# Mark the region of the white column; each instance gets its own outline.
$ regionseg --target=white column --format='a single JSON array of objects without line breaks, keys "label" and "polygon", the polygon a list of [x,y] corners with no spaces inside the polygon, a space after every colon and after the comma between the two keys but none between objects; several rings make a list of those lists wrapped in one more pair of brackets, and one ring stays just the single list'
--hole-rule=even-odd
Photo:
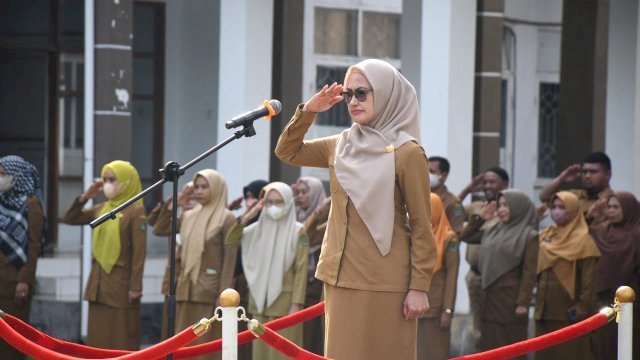
[{"label": "white column", "polygon": [[[237,115],[256,108],[262,104],[263,100],[271,98],[271,88],[273,24],[273,0],[222,0],[220,4],[219,88],[217,136],[219,141],[227,138],[234,133],[224,127],[224,123]],[[254,123],[257,136],[236,140],[218,153],[217,160],[217,168],[227,179],[230,197],[241,194],[242,187],[252,180],[260,178],[268,180],[270,154],[272,150],[270,143],[270,124],[260,118]]]},{"label": "white column", "polygon": [[607,82],[606,127],[606,151],[612,160],[612,188],[616,190],[627,190],[639,194],[640,190],[640,73],[639,13],[640,9],[636,0],[611,0],[610,7]]},{"label": "white column", "polygon": [[[433,0],[427,1],[405,0],[403,4],[403,12],[418,10],[422,16],[417,17],[413,14],[403,14],[403,20],[419,22],[408,27],[403,24],[403,30],[409,32],[420,31],[420,35],[413,37],[419,39],[419,43],[413,44],[407,41],[403,41],[403,70],[417,89],[421,112],[422,141],[428,156],[440,155],[449,159],[452,167],[447,185],[454,193],[465,186],[471,178],[472,160],[473,107],[474,81],[476,17],[476,3],[462,0]],[[403,33],[403,38],[410,36]]]},{"label": "white column", "polygon": [[[94,39],[94,0],[84,0],[84,27],[85,31],[84,42],[84,153],[83,176],[83,189],[87,188],[93,183],[94,165]],[[92,251],[92,231],[90,227],[85,225],[82,230],[81,279],[81,287],[80,296],[82,297],[84,286],[88,279],[91,267]],[[81,301],[81,337],[86,338],[88,331],[88,301]],[[91,205],[92,201],[90,199],[88,205]]]}]

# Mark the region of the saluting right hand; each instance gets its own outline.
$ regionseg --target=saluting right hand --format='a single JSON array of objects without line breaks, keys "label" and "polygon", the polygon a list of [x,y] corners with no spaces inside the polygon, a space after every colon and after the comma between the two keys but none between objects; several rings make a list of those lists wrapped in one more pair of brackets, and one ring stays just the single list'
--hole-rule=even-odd
[{"label": "saluting right hand", "polygon": [[580,176],[581,165],[579,164],[573,164],[566,168],[560,175],[563,181],[564,182],[568,183],[573,182]]},{"label": "saluting right hand", "polygon": [[80,200],[84,202],[90,199],[94,199],[102,190],[103,186],[103,181],[100,179],[96,179],[82,195],[81,194]]},{"label": "saluting right hand", "polygon": [[251,208],[247,210],[243,216],[241,218],[241,222],[243,226],[247,225],[249,221],[255,217],[259,214],[263,207],[264,199],[262,199],[257,202]]},{"label": "saluting right hand", "polygon": [[318,92],[311,97],[305,104],[302,110],[306,112],[314,112],[316,113],[323,112],[330,109],[334,105],[342,100],[340,94],[343,90],[343,86],[334,82],[332,85],[326,85]]}]

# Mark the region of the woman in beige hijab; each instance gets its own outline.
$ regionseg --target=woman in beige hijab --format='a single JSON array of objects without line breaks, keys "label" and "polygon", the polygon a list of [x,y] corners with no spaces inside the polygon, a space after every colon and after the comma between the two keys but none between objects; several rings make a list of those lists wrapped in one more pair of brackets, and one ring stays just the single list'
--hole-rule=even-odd
[{"label": "woman in beige hijab", "polygon": [[[329,168],[331,207],[327,228],[315,277],[324,282],[326,306],[326,325],[325,356],[336,359],[416,359],[417,318],[428,309],[427,293],[436,261],[436,242],[432,233],[430,217],[430,196],[427,158],[420,142],[419,111],[415,89],[392,65],[380,60],[370,59],[349,67],[343,84],[326,85],[304,104],[299,105],[293,117],[280,136],[275,152],[280,159],[292,165]],[[305,141],[304,136],[318,113],[326,111],[340,101],[345,101],[354,124],[339,135]]]},{"label": "woman in beige hijab", "polygon": [[[199,203],[191,209],[183,212],[180,218],[180,243],[177,249],[178,264],[176,290],[176,314],[175,325],[176,333],[192,325],[204,317],[212,317],[221,290],[233,287],[233,276],[238,248],[225,246],[225,240],[235,223],[235,217],[227,208],[227,185],[225,180],[216,170],[206,169],[198,172],[193,176],[193,185],[187,184],[177,202],[182,205],[190,199],[194,199]],[[221,337],[221,322],[213,322],[211,330],[191,344],[198,344],[212,341]],[[171,211],[164,210],[158,216],[157,222],[168,223],[171,217]],[[218,359],[222,357],[219,352],[207,357],[200,357],[197,359]],[[165,206],[171,206],[171,201],[165,201]]]},{"label": "woman in beige hijab", "polygon": [[[241,242],[242,263],[249,289],[249,311],[259,322],[264,323],[298,311],[303,308],[307,281],[308,242],[303,224],[297,222],[293,193],[291,187],[281,182],[273,182],[263,188],[264,198],[241,218],[241,225],[245,225],[260,211],[258,221],[246,227],[236,225],[227,240],[227,245],[237,245]],[[252,350],[252,360],[260,360],[286,359],[288,358],[263,342],[254,342]],[[300,346],[302,345],[302,324],[281,330],[279,333]]]},{"label": "woman in beige hijab", "polygon": [[[550,204],[550,214],[555,223],[539,233],[539,252],[537,270],[537,288],[535,309],[536,337],[568,326],[587,317],[593,293],[593,283],[597,261],[601,254],[589,233],[589,228],[579,208],[579,198],[571,192],[563,191],[554,194]],[[563,359],[587,359],[591,357],[589,338],[585,335],[565,343],[537,352],[535,358],[544,360]]]}]

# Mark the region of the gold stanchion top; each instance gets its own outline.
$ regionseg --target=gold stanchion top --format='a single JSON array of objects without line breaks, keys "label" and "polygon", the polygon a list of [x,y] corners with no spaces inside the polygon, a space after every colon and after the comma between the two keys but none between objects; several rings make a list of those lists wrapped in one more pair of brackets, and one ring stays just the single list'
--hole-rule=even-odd
[{"label": "gold stanchion top", "polygon": [[220,295],[220,305],[223,307],[237,307],[240,303],[240,296],[239,294],[236,290],[229,288],[223,291]]},{"label": "gold stanchion top", "polygon": [[630,303],[634,302],[636,296],[635,292],[631,287],[627,286],[620,286],[616,291],[615,296],[618,301],[622,303]]}]

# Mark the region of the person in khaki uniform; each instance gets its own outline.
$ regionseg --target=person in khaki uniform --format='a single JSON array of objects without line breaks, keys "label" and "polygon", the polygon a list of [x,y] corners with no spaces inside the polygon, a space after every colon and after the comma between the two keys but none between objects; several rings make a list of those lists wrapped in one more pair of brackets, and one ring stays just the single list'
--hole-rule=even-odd
[{"label": "person in khaki uniform", "polygon": [[586,220],[590,227],[594,227],[600,224],[606,220],[605,210],[607,205],[608,198],[613,192],[609,184],[611,177],[611,160],[604,152],[595,152],[588,155],[581,164],[574,164],[569,166],[540,191],[539,197],[543,204],[548,204],[554,194],[560,190],[561,186],[565,183],[572,183],[579,177],[583,188],[579,189],[573,189],[567,190],[578,196],[580,212],[584,215]]},{"label": "person in khaki uniform", "polygon": [[444,210],[443,203],[438,195],[431,193],[431,200],[432,224],[434,235],[436,239],[438,256],[429,292],[430,308],[418,321],[417,358],[432,360],[448,359],[450,350],[450,343],[451,333],[450,329],[456,297],[457,279],[460,258],[459,253],[459,243],[456,235],[450,226]]},{"label": "person in khaki uniform", "polygon": [[[115,220],[108,220],[93,230],[93,259],[84,297],[89,303],[87,344],[94,347],[113,349],[138,350],[140,345],[140,299],[142,295],[142,285],[143,271],[146,252],[146,215],[141,199],[117,215]],[[84,225],[114,209],[141,191],[141,185],[137,170],[129,162],[117,160],[104,165],[101,173],[102,179],[94,182],[80,197],[76,198],[64,216],[63,222],[72,225]],[[102,188],[108,201],[86,209],[83,208],[87,201],[96,197]]]},{"label": "person in khaki uniform", "polygon": [[429,168],[431,191],[439,196],[442,201],[449,223],[453,231],[458,235],[460,234],[463,228],[466,217],[465,211],[460,199],[449,191],[445,184],[450,171],[450,163],[446,158],[438,156],[432,156],[428,158],[429,164]]},{"label": "person in khaki uniform", "polygon": [[[535,311],[536,329],[536,337],[571,325],[587,318],[590,304],[593,297],[593,284],[596,266],[600,253],[589,232],[589,228],[580,210],[578,197],[571,192],[561,191],[552,197],[550,214],[555,223],[539,233],[539,252],[537,270],[537,286]],[[536,359],[552,360],[561,359],[590,359],[592,355],[588,335],[584,335],[573,340],[536,352]]]},{"label": "person in khaki uniform", "polygon": [[[427,158],[420,144],[419,111],[414,87],[392,66],[382,60],[369,59],[350,67],[346,74],[344,86],[338,84],[326,85],[305,104],[299,105],[293,117],[280,136],[275,152],[278,158],[291,165],[329,168],[331,209],[315,277],[324,282],[326,328],[325,335],[325,356],[335,359],[415,359],[417,320],[428,308],[427,294],[437,256],[436,244],[431,227]],[[304,136],[318,113],[326,111],[341,100],[345,100],[354,125],[339,135],[305,141]]]},{"label": "person in khaki uniform", "polygon": [[[179,254],[176,289],[176,315],[175,328],[177,333],[194,324],[204,317],[209,318],[213,316],[213,311],[219,300],[219,295],[224,289],[232,287],[237,251],[237,247],[226,247],[225,240],[235,223],[235,216],[227,209],[227,185],[225,179],[214,169],[204,169],[195,174],[191,183],[187,184],[177,200],[182,207],[191,197],[198,202],[191,210],[184,211],[179,218],[180,237],[181,242],[177,250]],[[212,341],[221,337],[221,322],[213,322],[211,330],[190,344],[194,345]],[[165,201],[165,211],[160,212],[156,225],[171,222],[171,201]],[[210,356],[202,356],[197,359],[219,359],[222,355],[218,352]]]},{"label": "person in khaki uniform", "polygon": [[[303,308],[307,283],[308,241],[303,224],[296,221],[293,191],[288,185],[280,182],[272,182],[264,188],[264,198],[237,222],[226,242],[230,246],[241,245],[243,268],[250,290],[249,311],[255,319],[263,323],[297,312]],[[288,358],[263,342],[254,342],[252,350],[252,360],[286,359]],[[301,346],[303,341],[302,323],[279,331],[281,335]],[[257,222],[245,228],[244,225],[261,211]]]},{"label": "person in khaki uniform", "polygon": [[[536,207],[524,193],[514,189],[501,191],[498,196],[498,207],[497,211],[499,222],[484,232],[480,242],[479,267],[481,275],[482,295],[479,309],[481,322],[480,327],[482,335],[478,346],[482,352],[522,341],[527,338],[528,322],[528,310],[536,277],[536,268],[538,253],[538,241],[537,232],[534,228],[536,221]],[[482,211],[479,221],[474,221],[469,224],[472,228],[480,227],[485,221],[493,218],[496,204],[492,203]]]},{"label": "person in khaki uniform", "polygon": [[[480,303],[483,296],[482,284],[479,266],[480,240],[484,232],[496,225],[499,221],[496,211],[497,205],[496,203],[499,192],[507,188],[509,183],[509,177],[507,172],[503,169],[497,166],[493,166],[480,175],[476,176],[470,183],[459,195],[461,201],[471,192],[479,186],[481,186],[485,196],[485,200],[478,200],[471,203],[466,210],[466,214],[468,214],[467,224],[459,235],[460,240],[467,242],[467,250],[465,256],[466,261],[470,264],[470,268],[465,277],[469,296],[470,310],[472,317],[471,329],[475,342],[474,346],[479,347],[479,342],[482,335],[480,329],[481,320],[480,315]],[[491,219],[487,219],[482,223],[478,223],[481,220],[480,215],[491,202],[494,202],[493,209],[493,215]]]},{"label": "person in khaki uniform", "polygon": [[[27,322],[29,321],[31,303],[35,288],[35,276],[38,257],[42,242],[45,220],[42,204],[38,196],[40,189],[40,183],[37,170],[33,165],[18,156],[11,155],[0,158],[0,310]],[[14,360],[25,359],[24,355],[0,338],[0,359]]]}]

